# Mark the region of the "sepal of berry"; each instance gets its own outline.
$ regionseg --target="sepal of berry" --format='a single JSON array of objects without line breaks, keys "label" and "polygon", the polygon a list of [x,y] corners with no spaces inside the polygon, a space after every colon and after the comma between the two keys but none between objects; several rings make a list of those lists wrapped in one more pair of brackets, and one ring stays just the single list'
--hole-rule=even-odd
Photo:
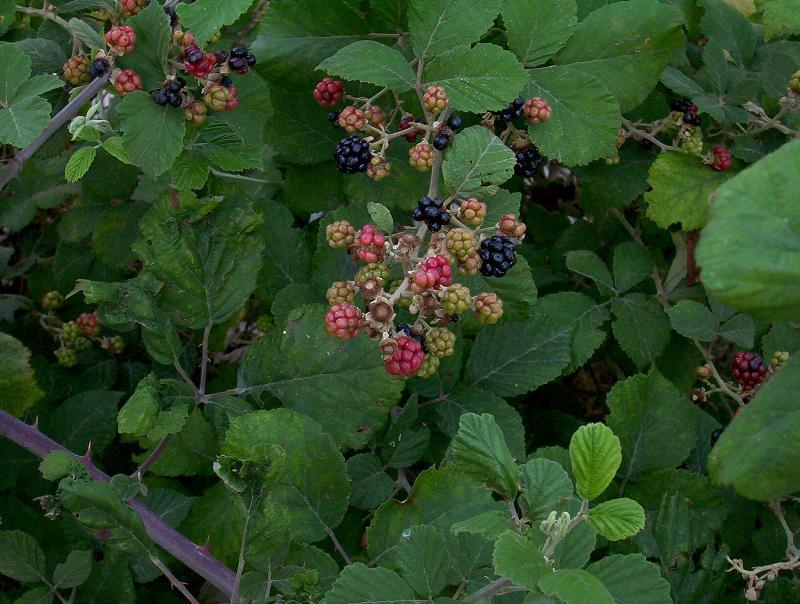
[{"label": "sepal of berry", "polygon": [[469,289],[461,284],[456,283],[449,286],[442,297],[441,302],[442,309],[449,315],[454,315],[462,313],[470,308],[472,304],[471,295]]},{"label": "sepal of berry", "polygon": [[449,253],[459,261],[463,261],[476,251],[478,245],[473,232],[467,229],[461,227],[452,229],[447,233],[446,242],[446,246]]},{"label": "sepal of berry", "polygon": [[384,235],[378,228],[371,224],[367,224],[362,227],[356,238],[356,256],[362,261],[371,264],[380,262],[384,256],[386,239]]},{"label": "sepal of berry", "polygon": [[501,298],[494,292],[481,292],[475,299],[474,306],[477,320],[482,324],[489,325],[497,323],[503,314],[503,303]]},{"label": "sepal of berry", "polygon": [[443,358],[453,354],[456,340],[455,334],[446,328],[438,327],[429,331],[425,336],[425,340],[429,355]]},{"label": "sepal of berry", "polygon": [[507,237],[500,235],[496,235],[481,242],[478,252],[482,262],[480,273],[485,276],[500,277],[504,276],[508,270],[516,264],[516,246],[514,242]]},{"label": "sepal of berry", "polygon": [[338,220],[326,226],[326,240],[329,246],[333,248],[348,248],[353,246],[355,242],[355,229],[347,220]]},{"label": "sepal of berry", "polygon": [[89,72],[89,61],[85,56],[80,55],[69,58],[63,67],[63,74],[65,81],[77,86],[87,83],[90,79]]},{"label": "sepal of berry", "polygon": [[121,55],[132,52],[135,48],[136,40],[136,33],[132,27],[125,25],[112,27],[105,35],[105,40],[109,47],[117,53]]},{"label": "sepal of berry", "polygon": [[552,114],[552,108],[548,102],[540,97],[533,97],[525,102],[523,108],[523,112],[527,121],[532,124],[538,124],[549,120]]},{"label": "sepal of berry", "polygon": [[344,88],[342,82],[329,77],[328,76],[315,85],[313,96],[322,107],[329,107],[341,101],[344,94]]},{"label": "sepal of berry", "polygon": [[436,152],[432,146],[428,142],[422,141],[410,149],[409,150],[409,161],[412,166],[418,170],[424,172],[428,171],[434,163]]},{"label": "sepal of berry", "polygon": [[434,115],[437,115],[446,108],[449,102],[445,89],[441,86],[433,85],[428,86],[423,94],[423,103],[428,110]]},{"label": "sepal of berry", "polygon": [[208,109],[204,102],[197,101],[193,101],[184,106],[184,117],[191,125],[198,126],[202,124],[206,119]]},{"label": "sepal of berry", "polygon": [[126,17],[131,17],[137,14],[148,4],[149,0],[120,0],[119,7],[121,14]]},{"label": "sepal of berry", "polygon": [[396,339],[396,347],[393,353],[385,359],[385,367],[387,372],[391,374],[406,377],[410,377],[416,374],[419,370],[425,358],[421,343],[412,337],[405,336],[401,336]]},{"label": "sepal of berry", "polygon": [[59,347],[54,353],[57,361],[59,365],[65,368],[71,368],[76,366],[78,362],[77,352],[73,348]]},{"label": "sepal of berry", "polygon": [[440,366],[440,358],[430,354],[425,356],[425,357],[416,374],[416,376],[422,379],[426,379],[433,376]]},{"label": "sepal of berry", "polygon": [[353,303],[355,299],[355,287],[351,282],[341,281],[333,283],[326,292],[326,296],[329,306],[333,306],[344,303]]},{"label": "sepal of berry", "polygon": [[777,351],[773,353],[770,363],[771,368],[776,369],[780,368],[790,357],[790,353],[785,351]]},{"label": "sepal of berry", "polygon": [[366,117],[364,111],[355,107],[356,106],[348,105],[339,114],[338,122],[340,127],[349,133],[355,132],[357,130],[363,129],[366,123]]},{"label": "sepal of berry", "polygon": [[725,146],[718,145],[713,147],[711,152],[712,158],[711,166],[714,171],[728,171],[732,166],[732,156],[730,152]]},{"label": "sepal of berry", "polygon": [[50,291],[43,296],[41,304],[43,309],[47,311],[57,310],[63,306],[65,300],[64,295],[57,291]]},{"label": "sepal of berry", "polygon": [[349,174],[367,171],[373,156],[368,142],[355,135],[351,135],[341,140],[337,145],[334,152],[334,158],[337,163],[337,168],[339,172]]},{"label": "sepal of berry", "polygon": [[739,352],[734,355],[732,366],[732,376],[735,382],[741,386],[744,390],[750,390],[762,383],[768,377],[768,369],[761,357],[751,352]]},{"label": "sepal of berry", "polygon": [[459,219],[466,224],[470,226],[480,226],[483,222],[486,216],[487,210],[486,204],[474,198],[470,198],[461,203],[459,210]]},{"label": "sepal of berry", "polygon": [[139,75],[132,69],[125,69],[118,74],[114,82],[114,86],[121,96],[142,88],[142,81]]},{"label": "sepal of berry", "polygon": [[452,281],[452,269],[448,260],[443,256],[438,255],[427,259],[420,266],[411,276],[411,288],[414,293],[421,293],[425,291],[451,285]]},{"label": "sepal of berry", "polygon": [[377,182],[382,180],[391,173],[391,164],[382,157],[377,156],[373,156],[370,161],[366,172],[368,177]]},{"label": "sepal of berry", "polygon": [[498,235],[502,235],[522,241],[524,239],[526,231],[526,225],[518,220],[514,214],[509,213],[501,217],[496,226]]},{"label": "sepal of berry", "polygon": [[325,318],[327,331],[329,335],[345,340],[357,336],[361,331],[363,324],[363,316],[361,310],[349,303],[343,303],[331,307]]},{"label": "sepal of berry", "polygon": [[75,323],[83,334],[90,337],[95,337],[100,334],[101,325],[95,312],[91,313],[83,313],[76,318]]}]

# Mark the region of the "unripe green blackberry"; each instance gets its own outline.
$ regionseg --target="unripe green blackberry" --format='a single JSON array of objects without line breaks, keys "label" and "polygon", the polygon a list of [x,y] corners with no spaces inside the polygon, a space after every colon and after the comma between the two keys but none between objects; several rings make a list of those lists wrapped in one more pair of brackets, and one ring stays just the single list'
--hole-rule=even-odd
[{"label": "unripe green blackberry", "polygon": [[354,245],[355,241],[355,229],[347,220],[338,220],[326,226],[326,239],[330,247],[335,248],[348,248]]},{"label": "unripe green blackberry", "polygon": [[712,374],[711,367],[707,364],[706,364],[695,367],[695,374],[698,379],[706,380],[709,379]]},{"label": "unripe green blackberry", "polygon": [[416,376],[422,379],[426,379],[434,375],[438,369],[440,364],[440,358],[432,354],[425,355],[425,357],[416,374]]},{"label": "unripe green blackberry", "polygon": [[60,366],[67,368],[71,368],[77,365],[78,360],[76,351],[73,349],[65,347],[61,347],[54,352],[57,361]]},{"label": "unripe green blackberry", "polygon": [[343,281],[339,281],[333,283],[328,289],[326,293],[326,298],[328,302],[329,306],[345,303],[353,303],[355,298],[355,289],[352,283]]},{"label": "unripe green blackberry", "polygon": [[76,351],[81,351],[89,349],[92,345],[91,340],[85,337],[79,337],[74,341],[73,346]]},{"label": "unripe green blackberry", "polygon": [[63,76],[66,81],[75,86],[79,86],[90,81],[89,70],[89,61],[85,56],[79,55],[70,58],[63,66]]},{"label": "unripe green blackberry", "polygon": [[50,291],[45,294],[42,299],[41,305],[44,310],[49,311],[58,309],[62,307],[64,303],[64,296],[60,292],[56,291]]},{"label": "unripe green blackberry", "polygon": [[81,335],[80,328],[75,321],[70,321],[63,324],[62,329],[61,338],[65,345],[66,346],[72,348],[77,340]]},{"label": "unripe green blackberry", "polygon": [[439,327],[431,330],[426,334],[425,339],[429,356],[436,356],[442,358],[453,355],[456,338],[455,334],[446,328]]},{"label": "unripe green blackberry", "polygon": [[475,304],[475,311],[477,320],[483,324],[495,324],[503,316],[503,302],[495,292],[483,292],[476,297]]},{"label": "unripe green blackberry", "polygon": [[457,267],[459,274],[467,276],[476,275],[479,271],[482,264],[482,260],[476,250],[465,258],[459,261]]},{"label": "unripe green blackberry", "polygon": [[107,339],[106,346],[107,350],[112,354],[120,354],[124,351],[126,346],[125,341],[122,336],[113,336]]},{"label": "unripe green blackberry", "polygon": [[391,171],[391,164],[387,162],[384,158],[377,156],[373,156],[367,167],[366,173],[368,177],[377,182],[383,180]]},{"label": "unripe green blackberry", "polygon": [[788,87],[790,91],[796,95],[800,95],[800,70],[797,70],[791,77],[789,81]]},{"label": "unripe green blackberry", "polygon": [[773,369],[776,369],[783,365],[790,357],[790,353],[785,351],[777,351],[773,353],[772,358],[770,364]]},{"label": "unripe green blackberry", "polygon": [[274,326],[274,321],[272,316],[268,314],[262,314],[257,317],[255,322],[255,326],[260,332],[264,333],[268,333]]},{"label": "unripe green blackberry", "polygon": [[471,304],[471,295],[469,289],[461,284],[456,283],[449,286],[442,298],[441,304],[442,308],[447,314],[452,315],[460,314],[470,308]]},{"label": "unripe green blackberry", "polygon": [[378,280],[382,283],[390,276],[390,268],[382,264],[370,263],[359,269],[355,276],[355,280],[356,284],[361,284],[369,279],[374,278]]},{"label": "unripe green blackberry", "polygon": [[688,136],[683,141],[681,145],[684,150],[689,154],[697,156],[701,155],[703,151],[703,140],[701,131],[698,129],[687,131]]},{"label": "unripe green blackberry", "polygon": [[446,244],[447,249],[457,260],[462,261],[466,259],[470,254],[474,254],[477,249],[477,241],[472,231],[464,228],[454,228],[447,233]]},{"label": "unripe green blackberry", "polygon": [[470,226],[480,226],[483,222],[486,216],[487,210],[486,204],[474,198],[470,198],[461,203],[459,210],[459,219],[466,224]]},{"label": "unripe green blackberry", "polygon": [[436,152],[432,146],[426,141],[422,141],[410,149],[409,150],[409,163],[418,170],[424,172],[429,171],[434,162]]},{"label": "unripe green blackberry", "polygon": [[449,103],[445,89],[441,86],[429,85],[423,95],[423,102],[426,108],[434,115],[438,115]]}]

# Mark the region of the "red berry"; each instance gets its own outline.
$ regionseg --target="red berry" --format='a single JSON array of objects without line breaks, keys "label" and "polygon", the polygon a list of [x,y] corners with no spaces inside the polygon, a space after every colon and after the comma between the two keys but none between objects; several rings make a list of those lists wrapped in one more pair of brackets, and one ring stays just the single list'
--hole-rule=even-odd
[{"label": "red berry", "polygon": [[732,366],[732,374],[733,378],[743,389],[748,390],[753,388],[763,382],[768,375],[768,369],[761,357],[751,352],[739,352],[734,355]]},{"label": "red berry", "polygon": [[123,54],[131,52],[135,49],[136,35],[132,27],[125,25],[121,26],[114,26],[106,33],[105,38],[106,42],[113,50],[119,54]]},{"label": "red berry", "polygon": [[373,225],[368,224],[363,226],[356,241],[357,250],[356,251],[357,257],[362,261],[368,263],[378,263],[384,258],[384,252],[385,236]]},{"label": "red berry", "polygon": [[193,44],[185,48],[184,69],[196,78],[202,78],[208,75],[213,69],[217,62],[217,56],[213,53],[204,53],[197,45]]},{"label": "red berry", "polygon": [[361,310],[349,303],[342,303],[331,307],[325,318],[327,331],[329,335],[342,339],[348,339],[356,336],[360,333],[363,323],[363,318]]},{"label": "red berry", "polygon": [[385,367],[387,372],[393,375],[398,375],[406,377],[410,377],[416,374],[425,359],[425,356],[420,342],[415,339],[405,336],[397,337],[396,344],[396,349],[389,357],[385,359]]},{"label": "red berry", "polygon": [[[416,118],[410,115],[406,115],[402,117],[399,123],[399,130],[407,130],[410,126],[411,122],[419,123],[422,121],[420,118]],[[423,134],[423,130],[416,130],[403,136],[410,143],[415,143],[418,137]]]},{"label": "red berry", "polygon": [[120,0],[119,7],[123,16],[130,17],[137,14],[147,5],[149,0]]},{"label": "red berry", "polygon": [[723,146],[719,145],[712,148],[713,162],[711,168],[717,171],[726,171],[732,167],[732,156],[729,150]]},{"label": "red berry", "polygon": [[83,334],[87,336],[93,337],[98,335],[100,331],[100,325],[96,313],[83,313],[76,318],[75,322]]},{"label": "red berry", "polygon": [[547,121],[550,117],[552,113],[552,108],[548,102],[540,97],[534,97],[528,100],[527,100],[523,107],[523,111],[526,118],[531,124],[538,124]]},{"label": "red berry", "polygon": [[452,269],[448,260],[444,256],[438,255],[426,260],[423,264],[413,275],[411,286],[412,290],[416,293],[422,293],[430,289],[435,289],[448,286],[452,284]]},{"label": "red berry", "polygon": [[342,82],[329,77],[326,77],[316,85],[312,95],[322,107],[329,107],[341,101],[344,94],[344,88]]},{"label": "red berry", "polygon": [[128,93],[142,88],[142,82],[140,77],[136,72],[131,69],[125,69],[117,76],[114,82],[114,86],[121,96],[123,96]]}]

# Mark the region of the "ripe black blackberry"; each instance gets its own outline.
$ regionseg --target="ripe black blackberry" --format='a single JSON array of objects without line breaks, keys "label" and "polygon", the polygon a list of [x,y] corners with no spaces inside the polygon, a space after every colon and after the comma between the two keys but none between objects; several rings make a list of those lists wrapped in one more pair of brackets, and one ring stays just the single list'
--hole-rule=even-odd
[{"label": "ripe black blackberry", "polygon": [[334,128],[338,130],[342,130],[342,128],[338,123],[340,112],[333,111],[328,114],[328,120]]},{"label": "ripe black blackberry", "polygon": [[337,169],[343,173],[350,174],[366,171],[372,156],[370,149],[369,143],[354,134],[341,140],[337,145],[334,153],[334,157],[337,163]]},{"label": "ripe black blackberry", "polygon": [[228,62],[231,69],[238,73],[246,73],[248,69],[256,64],[256,57],[248,52],[246,48],[242,47],[235,47],[230,50]]},{"label": "ripe black blackberry", "polygon": [[683,113],[682,121],[686,124],[699,127],[702,123],[702,118],[696,113],[696,106],[694,111],[689,110]]},{"label": "ripe black blackberry", "polygon": [[509,106],[499,112],[493,112],[496,117],[497,126],[504,127],[508,123],[523,116],[524,112],[523,110],[525,101],[522,97],[517,97]]},{"label": "ripe black blackberry", "polygon": [[165,87],[160,88],[153,93],[153,99],[156,104],[162,106],[170,105],[174,107],[181,107],[183,100],[181,93],[182,85],[177,80],[172,82]]},{"label": "ripe black blackberry", "polygon": [[691,110],[694,106],[690,98],[680,98],[679,99],[673,100],[670,104],[670,110],[683,113]]},{"label": "ripe black blackberry", "polygon": [[411,326],[406,323],[398,323],[395,329],[398,336],[402,333],[408,337],[413,339],[419,342],[423,352],[427,355],[428,348],[423,335],[415,333]]},{"label": "ripe black blackberry", "polygon": [[432,144],[434,148],[441,151],[445,149],[449,144],[451,140],[452,132],[448,127],[439,131],[434,138]]},{"label": "ripe black blackberry", "polygon": [[524,178],[531,178],[535,175],[536,171],[544,162],[544,158],[535,146],[530,146],[515,153],[516,159],[516,164],[514,170],[516,174]]},{"label": "ripe black blackberry", "polygon": [[105,74],[109,68],[109,63],[106,59],[102,58],[98,58],[93,61],[90,66],[88,70],[89,75],[91,79],[94,79],[101,76]]},{"label": "ripe black blackberry", "polygon": [[505,275],[507,271],[516,264],[516,246],[510,238],[497,235],[482,241],[478,250],[478,254],[482,262],[480,270],[481,274],[487,276],[501,277]]},{"label": "ripe black blackberry", "polygon": [[443,207],[443,200],[439,197],[432,198],[424,196],[419,199],[417,208],[415,208],[412,214],[414,220],[425,223],[431,231],[436,232],[440,230],[443,226],[449,224],[451,219],[450,215],[447,210]]},{"label": "ripe black blackberry", "polygon": [[463,125],[463,121],[459,115],[455,115],[455,114],[450,116],[447,122],[448,127],[454,131],[460,130]]}]

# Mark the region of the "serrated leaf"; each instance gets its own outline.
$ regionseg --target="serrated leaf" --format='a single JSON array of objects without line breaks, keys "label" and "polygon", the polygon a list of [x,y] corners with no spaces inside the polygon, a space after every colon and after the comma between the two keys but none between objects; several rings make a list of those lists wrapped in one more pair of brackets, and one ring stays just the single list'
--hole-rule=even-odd
[{"label": "serrated leaf", "polygon": [[[800,236],[800,217],[796,211],[796,197],[794,193],[800,186],[800,140],[786,144],[732,179],[717,190],[711,218],[697,247],[697,260],[702,269],[704,286],[720,301],[759,318],[774,320],[795,320],[800,318]],[[759,254],[752,255],[752,249],[759,249]]]},{"label": "serrated leaf", "polygon": [[118,391],[89,390],[68,398],[47,418],[48,434],[67,449],[74,451],[85,452],[90,444],[93,452],[99,455],[113,441],[116,434],[116,423],[117,405],[123,393]]},{"label": "serrated leaf", "polygon": [[372,40],[363,40],[346,46],[320,64],[317,68],[325,70],[328,74],[346,79],[369,83],[389,88],[395,92],[402,93],[413,88],[416,81],[416,75],[409,65],[407,60],[398,50]]},{"label": "serrated leaf", "polygon": [[655,300],[638,293],[631,293],[622,297],[611,299],[611,309],[616,318],[612,325],[614,335],[622,348],[638,367],[644,367],[651,363],[663,350],[669,340],[671,331],[669,321],[660,304]]},{"label": "serrated leaf", "polygon": [[460,418],[458,431],[452,442],[453,455],[456,466],[468,476],[491,487],[507,499],[513,499],[517,492],[517,466],[503,439],[503,435],[493,416],[487,413],[479,415],[472,413],[466,413]]},{"label": "serrated leaf", "polygon": [[455,139],[442,166],[442,172],[447,189],[452,197],[465,198],[473,195],[497,193],[500,185],[512,176],[516,161],[513,152],[497,137],[483,127],[475,126],[464,129]]},{"label": "serrated leaf", "polygon": [[755,5],[763,13],[764,33],[765,41],[786,34],[796,34],[800,33],[800,3],[796,0],[756,0]]},{"label": "serrated leaf", "polygon": [[[64,51],[58,43],[47,38],[41,37],[23,39],[13,43],[19,48],[28,55],[32,62],[32,72],[36,74],[40,74],[44,73],[49,74],[55,73],[66,61],[68,57]],[[9,3],[14,11],[15,2],[11,1]]]},{"label": "serrated leaf", "polygon": [[102,35],[93,27],[87,22],[77,18],[71,18],[69,21],[69,27],[73,34],[93,50],[104,48],[105,44]]},{"label": "serrated leaf", "polygon": [[734,343],[743,348],[752,348],[755,336],[756,326],[753,320],[750,316],[743,314],[737,314],[720,326],[720,336],[725,339]]},{"label": "serrated leaf", "polygon": [[437,528],[427,525],[410,527],[403,533],[392,553],[392,561],[397,564],[405,579],[419,596],[431,599],[441,591],[448,583],[449,562],[447,556],[442,555],[446,550],[447,544],[443,533]]},{"label": "serrated leaf", "polygon": [[[524,257],[518,255],[516,264],[506,274],[502,279],[480,275],[464,276],[458,280],[473,293],[488,291],[496,293],[503,301],[503,315],[499,321],[501,324],[528,319],[535,310],[538,292],[531,273],[531,269]],[[497,222],[491,222],[487,219],[486,224],[494,224]]]},{"label": "serrated leaf", "polygon": [[658,81],[662,71],[668,64],[674,50],[683,40],[679,13],[672,7],[653,0],[630,0],[600,7],[580,23],[566,45],[555,58],[556,63],[570,66],[575,70],[600,79],[619,100],[620,108],[623,112],[629,111],[645,100]]},{"label": "serrated leaf", "polygon": [[710,310],[706,306],[690,300],[682,300],[666,310],[674,330],[688,338],[708,342],[715,337],[717,330],[716,322]]},{"label": "serrated leaf", "polygon": [[699,4],[705,11],[700,26],[703,33],[710,38],[719,42],[732,57],[735,62],[742,65],[752,57],[756,46],[756,35],[752,25],[744,15],[733,6],[721,0],[700,0]]},{"label": "serrated leaf", "polygon": [[389,569],[378,567],[370,568],[361,562],[357,562],[346,566],[320,604],[363,604],[370,602],[385,604],[413,604],[417,601],[411,588],[401,577]]},{"label": "serrated leaf", "polygon": [[528,134],[543,155],[567,165],[584,165],[596,159],[616,155],[617,149],[615,141],[621,121],[618,101],[604,84],[591,74],[576,70],[569,66],[555,66],[530,70],[531,81],[522,94],[527,98],[538,96],[543,98],[551,105],[553,112],[549,120],[541,124],[529,125]]},{"label": "serrated leaf", "polygon": [[645,514],[643,508],[634,500],[627,498],[619,498],[609,500],[591,508],[587,515],[586,521],[602,536],[611,541],[617,541],[631,537],[644,528],[645,522]]},{"label": "serrated leaf", "polygon": [[393,494],[396,482],[385,472],[380,460],[376,455],[369,453],[359,453],[347,459],[347,471],[350,482],[350,505],[365,510],[370,510],[376,508]]},{"label": "serrated leaf", "polygon": [[582,499],[591,501],[603,493],[610,483],[617,471],[622,461],[620,440],[608,426],[598,423],[593,423],[582,426],[574,433],[570,442],[569,451],[572,468],[576,483],[576,491]]},{"label": "serrated leaf", "polygon": [[577,6],[575,0],[548,0],[543,2],[534,0],[505,0],[501,10],[509,47],[523,63],[526,67],[535,67],[544,63],[566,44],[573,32],[577,23]]},{"label": "serrated leaf", "polygon": [[544,594],[556,596],[566,604],[615,604],[615,600],[601,582],[593,575],[586,571],[577,569],[564,569],[544,575],[539,581],[537,586]]},{"label": "serrated leaf", "polygon": [[92,146],[86,146],[79,149],[71,156],[65,168],[65,179],[69,182],[73,183],[78,181],[84,176],[91,166],[96,156],[96,148]]},{"label": "serrated leaf", "polygon": [[81,585],[88,579],[92,569],[92,551],[88,550],[76,550],[69,553],[65,561],[57,565],[54,570],[52,584],[58,588],[73,588]]},{"label": "serrated leaf", "polygon": [[475,43],[490,28],[500,10],[502,0],[487,0],[477,3],[466,0],[411,0],[408,11],[408,19],[411,44],[416,56],[420,58],[430,58],[459,45]]},{"label": "serrated leaf", "polygon": [[521,494],[527,508],[527,514],[534,519],[547,514],[559,503],[573,495],[573,485],[562,465],[548,459],[533,459],[519,467],[519,479]]},{"label": "serrated leaf", "polygon": [[264,241],[262,266],[258,279],[258,291],[265,299],[274,296],[276,291],[293,284],[306,284],[310,273],[310,255],[304,231],[293,227],[294,217],[286,207],[273,203],[263,208],[262,213],[264,219],[256,234]]},{"label": "serrated leaf", "polygon": [[0,399],[0,408],[19,418],[28,409],[45,395],[37,383],[34,372],[29,363],[31,353],[20,341],[7,334],[0,332],[0,391],[7,394]]},{"label": "serrated leaf", "polygon": [[45,559],[43,551],[33,537],[19,530],[0,531],[0,573],[11,578],[24,583],[39,582],[44,578],[45,568]]},{"label": "serrated leaf", "polygon": [[155,425],[159,408],[157,393],[158,381],[155,375],[151,373],[139,382],[133,394],[119,411],[117,421],[119,434],[128,433],[143,436]]},{"label": "serrated leaf", "polygon": [[567,253],[565,262],[568,269],[584,276],[588,277],[594,281],[602,295],[610,295],[614,290],[614,284],[611,273],[603,260],[594,252],[590,250],[575,250]]},{"label": "serrated leaf", "polygon": [[636,285],[651,274],[654,264],[650,252],[644,247],[636,242],[628,241],[617,245],[614,250],[613,267],[614,281],[619,292],[623,293]]},{"label": "serrated leaf", "polygon": [[493,555],[494,571],[498,574],[509,579],[514,583],[530,589],[535,589],[540,578],[551,572],[545,559],[534,543],[515,531],[506,531],[499,536],[495,543]]},{"label": "serrated leaf", "polygon": [[494,540],[502,533],[509,530],[514,530],[515,526],[512,520],[507,512],[496,510],[491,510],[462,521],[453,524],[451,528],[451,533],[455,535],[464,534],[473,534],[482,535]]},{"label": "serrated leaf", "polygon": [[[169,56],[169,50],[173,42],[169,16],[157,2],[151,2],[138,13],[128,20],[126,24],[134,28],[137,37],[135,50],[131,53],[127,53],[117,59],[118,64],[125,68],[133,69],[142,79],[144,90],[154,90],[162,86]],[[196,34],[193,28],[191,33]]]},{"label": "serrated leaf", "polygon": [[201,189],[207,181],[210,169],[208,161],[202,154],[189,150],[184,150],[176,159],[171,168],[171,174],[173,182],[178,189],[183,190],[194,190]]},{"label": "serrated leaf", "polygon": [[44,479],[51,481],[56,481],[66,476],[73,475],[76,477],[82,477],[86,475],[87,471],[85,465],[74,455],[61,450],[56,449],[48,454],[39,465],[39,469]]},{"label": "serrated leaf", "polygon": [[90,506],[96,508],[108,516],[146,548],[150,546],[150,540],[140,516],[123,502],[112,485],[108,483],[91,480],[92,481],[61,481],[60,487],[69,498],[69,506],[75,511],[80,511]]},{"label": "serrated leaf", "polygon": [[517,97],[528,81],[526,72],[513,54],[493,44],[477,44],[472,47],[458,46],[440,55],[426,67],[423,76],[424,82],[439,84],[446,89],[449,101],[449,105],[452,109],[477,113],[482,113],[488,110],[499,110],[507,106],[510,101]]},{"label": "serrated leaf", "polygon": [[382,204],[373,202],[367,202],[367,209],[375,225],[383,231],[387,233],[392,233],[394,226],[394,220],[390,211],[387,207]]},{"label": "serrated leaf", "polygon": [[614,208],[621,209],[633,202],[647,189],[647,177],[650,166],[655,158],[649,151],[633,144],[625,144],[618,150],[619,162],[610,164],[603,159],[595,161],[586,166],[578,167],[573,170],[580,182],[581,198],[581,206],[594,216],[602,215],[609,209]]},{"label": "serrated leaf", "polygon": [[600,580],[612,596],[617,604],[669,604],[673,602],[670,592],[670,584],[662,575],[658,566],[647,561],[645,557],[640,554],[631,554],[625,555],[616,554],[607,556],[600,560],[589,565],[585,570]]},{"label": "serrated leaf", "polygon": [[255,0],[226,0],[223,4],[213,0],[198,0],[191,4],[178,4],[176,11],[184,29],[191,31],[196,37],[198,45],[203,45],[217,32],[224,26],[234,23],[236,19],[250,8]]},{"label": "serrated leaf", "polygon": [[49,103],[40,97],[29,97],[5,107],[0,107],[0,141],[18,147],[24,147],[31,143],[42,131],[49,121],[51,108]]},{"label": "serrated leaf", "polygon": [[148,92],[136,91],[125,95],[117,109],[120,116],[125,153],[132,163],[138,166],[149,176],[156,177],[169,169],[182,150],[185,130],[185,120],[182,112],[178,111],[173,107],[162,107],[155,104]]},{"label": "serrated leaf", "polygon": [[105,140],[102,144],[104,150],[123,163],[131,163],[125,151],[123,139],[119,136],[112,136]]}]

